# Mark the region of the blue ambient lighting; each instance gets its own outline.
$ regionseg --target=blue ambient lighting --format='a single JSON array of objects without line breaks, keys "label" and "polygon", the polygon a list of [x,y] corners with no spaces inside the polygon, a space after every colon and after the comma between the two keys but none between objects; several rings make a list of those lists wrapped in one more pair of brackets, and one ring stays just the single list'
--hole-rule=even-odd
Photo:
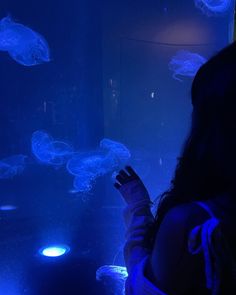
[{"label": "blue ambient lighting", "polygon": [[42,256],[51,257],[58,257],[64,255],[70,251],[70,248],[68,246],[64,245],[53,245],[55,246],[51,246],[44,248],[42,248],[39,252]]}]

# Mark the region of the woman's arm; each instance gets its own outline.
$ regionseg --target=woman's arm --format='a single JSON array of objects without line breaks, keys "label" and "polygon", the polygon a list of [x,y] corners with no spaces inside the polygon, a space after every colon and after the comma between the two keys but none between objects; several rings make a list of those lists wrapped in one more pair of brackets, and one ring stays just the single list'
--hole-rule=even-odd
[{"label": "woman's arm", "polygon": [[152,282],[163,290],[168,294],[187,294],[188,291],[205,284],[204,279],[204,259],[202,254],[192,255],[188,250],[188,242],[190,230],[194,227],[204,222],[208,218],[208,214],[204,212],[201,208],[194,204],[183,204],[169,210],[163,220],[158,231],[152,252],[146,268],[146,275],[152,277]]},{"label": "woman's arm", "polygon": [[124,248],[124,257],[126,265],[128,272],[131,272],[132,268],[139,263],[148,255],[152,252],[149,244],[148,246],[146,240],[146,235],[149,228],[154,222],[154,218],[150,210],[150,203],[143,201],[135,204],[135,206],[127,206],[124,211],[124,218],[126,226],[126,240]]},{"label": "woman's arm", "polygon": [[115,186],[119,191],[122,195],[127,205],[124,211],[124,218],[127,231],[126,232],[126,242],[124,248],[124,256],[128,273],[136,265],[145,257],[150,254],[150,250],[145,243],[145,237],[148,229],[150,225],[154,222],[154,218],[151,212],[150,207],[151,203],[149,195],[144,185],[139,177],[132,168],[128,166],[126,170],[121,170],[117,176]]},{"label": "woman's arm", "polygon": [[122,171],[117,177],[117,182],[115,186],[121,193],[127,204],[124,214],[127,229],[126,240],[124,250],[125,260],[129,275],[128,282],[126,286],[128,290],[127,294],[133,294],[133,288],[137,288],[144,291],[139,294],[182,294],[199,287],[200,282],[204,287],[204,260],[202,255],[191,255],[188,250],[188,240],[190,230],[207,219],[208,215],[198,206],[192,203],[180,205],[169,210],[163,220],[156,235],[155,243],[152,249],[145,244],[145,238],[148,228],[155,221],[150,210],[150,199],[145,187],[139,178],[133,171],[128,168],[129,173]]}]

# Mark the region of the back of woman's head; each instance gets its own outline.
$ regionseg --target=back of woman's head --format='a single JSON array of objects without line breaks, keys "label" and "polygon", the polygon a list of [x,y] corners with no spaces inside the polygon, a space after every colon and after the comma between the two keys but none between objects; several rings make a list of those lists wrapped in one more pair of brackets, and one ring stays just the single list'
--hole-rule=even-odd
[{"label": "back of woman's head", "polygon": [[158,219],[160,222],[165,213],[172,207],[179,204],[196,200],[202,200],[212,198],[222,193],[230,192],[233,188],[236,177],[236,44],[234,43],[212,58],[200,68],[192,84],[192,102],[193,106],[192,119],[192,124],[190,133],[184,145],[181,157],[180,157],[170,189],[161,196],[157,212]]},{"label": "back of woman's head", "polygon": [[[192,84],[192,103],[193,107],[192,118],[192,125],[190,137],[195,139],[195,158],[202,164],[202,168],[208,172],[205,179],[207,181],[205,185],[207,191],[202,190],[203,198],[205,194],[209,193],[206,197],[213,197],[217,194],[221,193],[221,189],[226,192],[235,183],[236,169],[236,86],[236,43],[233,43],[208,61],[198,72]],[[213,183],[207,182],[213,177]],[[203,160],[206,161],[204,166]]]}]

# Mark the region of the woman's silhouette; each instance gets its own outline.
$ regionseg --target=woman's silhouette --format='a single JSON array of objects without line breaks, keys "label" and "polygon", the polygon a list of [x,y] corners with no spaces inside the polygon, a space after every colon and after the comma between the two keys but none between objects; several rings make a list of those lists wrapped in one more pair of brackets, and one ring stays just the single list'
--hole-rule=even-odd
[{"label": "woman's silhouette", "polygon": [[129,275],[126,285],[126,294],[218,294],[236,294],[236,267],[234,262],[236,258],[236,113],[236,44],[234,43],[212,58],[200,68],[192,84],[192,123],[190,133],[186,141],[173,178],[170,189],[161,196],[155,218],[150,211],[150,199],[148,193],[141,180],[131,167],[127,167],[118,174],[115,186],[121,193],[127,203],[125,211],[125,220],[127,227],[127,239],[124,249],[125,260]]}]

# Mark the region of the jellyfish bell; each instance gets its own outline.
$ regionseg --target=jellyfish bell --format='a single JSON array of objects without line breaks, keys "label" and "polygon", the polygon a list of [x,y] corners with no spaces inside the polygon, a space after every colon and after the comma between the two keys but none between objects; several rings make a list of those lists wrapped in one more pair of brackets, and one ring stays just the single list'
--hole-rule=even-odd
[{"label": "jellyfish bell", "polygon": [[94,185],[97,178],[105,175],[113,171],[117,167],[117,163],[113,155],[106,151],[99,149],[97,150],[84,152],[74,153],[67,163],[66,167],[69,173],[75,176],[73,184],[74,189],[69,192],[78,193],[89,193],[92,189]]},{"label": "jellyfish bell", "polygon": [[48,165],[59,166],[65,164],[73,152],[73,147],[69,144],[63,141],[54,140],[47,132],[40,130],[36,131],[32,134],[31,144],[32,146],[32,152],[37,159],[38,160],[43,163]]},{"label": "jellyfish bell", "polygon": [[20,51],[19,48],[9,50],[8,52],[11,58],[20,64],[26,66],[31,66],[40,64],[45,63],[50,61],[50,54],[48,46],[48,45],[45,39],[38,34],[35,33],[36,39],[32,40],[29,44],[25,44],[25,45]]},{"label": "jellyfish bell", "polygon": [[76,176],[83,174],[85,170],[87,172],[86,173],[90,175],[94,175],[96,177],[101,176],[109,172],[111,172],[115,164],[114,160],[110,155],[110,154],[104,151],[100,150],[96,150],[94,151],[75,153],[67,163],[67,169],[69,173]]},{"label": "jellyfish bell", "polygon": [[168,65],[170,71],[174,72],[173,73],[172,77],[176,80],[177,80],[181,82],[183,81],[179,78],[179,76],[186,77],[191,77],[191,78],[195,76],[197,72],[203,64],[207,61],[204,57],[197,53],[195,53],[185,50],[179,50],[172,58]]},{"label": "jellyfish bell", "polygon": [[126,267],[115,265],[104,265],[97,269],[96,274],[96,280],[103,282],[110,290],[109,289],[109,294],[117,294],[124,295],[125,293],[125,282],[128,276],[127,270]]},{"label": "jellyfish bell", "polygon": [[47,42],[43,36],[26,26],[16,22],[9,16],[7,16],[0,21],[0,50],[4,51],[8,51],[10,57],[18,63],[25,66],[32,66],[41,64],[50,61],[50,50]]},{"label": "jellyfish bell", "polygon": [[67,143],[62,141],[53,140],[53,141],[49,143],[47,147],[47,151],[51,156],[50,161],[49,159],[49,164],[56,165],[61,165],[66,163],[68,159],[68,158],[73,152],[73,147]]}]

